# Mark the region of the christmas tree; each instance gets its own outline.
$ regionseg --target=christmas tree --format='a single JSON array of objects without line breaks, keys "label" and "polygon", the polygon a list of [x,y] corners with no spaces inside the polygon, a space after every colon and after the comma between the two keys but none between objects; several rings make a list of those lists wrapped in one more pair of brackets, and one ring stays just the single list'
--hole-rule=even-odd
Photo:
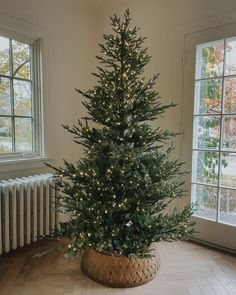
[{"label": "christmas tree", "polygon": [[177,134],[160,128],[152,129],[148,122],[159,118],[167,108],[176,106],[172,103],[167,105],[161,104],[159,94],[153,88],[158,75],[146,81],[142,76],[145,66],[151,61],[146,49],[142,47],[145,38],[138,36],[138,27],[130,28],[130,12],[126,10],[123,21],[115,15],[110,19],[114,34],[104,35],[105,43],[100,45],[101,55],[96,57],[99,61],[98,72],[93,74],[98,78],[97,85],[85,92],[77,90],[85,99],[83,103],[88,112],[88,116],[78,120],[77,124],[72,126],[62,125],[65,129],[74,135],[74,141],[84,147],[84,157],[74,164],[64,160],[64,167],[55,167],[56,187],[58,194],[57,210],[70,213],[70,219],[61,227],[60,236],[66,236],[70,241],[66,254],[76,255],[77,251],[92,247],[98,251],[124,255],[130,257],[148,257],[150,253],[150,243],[162,240],[169,241],[180,239],[186,239],[193,231],[193,223],[189,221],[192,213],[192,205],[188,206],[181,211],[166,212],[167,207],[174,199],[183,197],[182,164],[178,161],[171,161],[170,156],[174,146],[165,142]]}]

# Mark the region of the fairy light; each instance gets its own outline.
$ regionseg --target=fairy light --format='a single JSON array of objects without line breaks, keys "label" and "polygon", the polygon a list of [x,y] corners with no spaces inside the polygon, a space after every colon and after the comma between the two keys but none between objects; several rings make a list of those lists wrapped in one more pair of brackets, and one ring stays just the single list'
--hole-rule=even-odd
[{"label": "fairy light", "polygon": [[[88,100],[87,107],[93,123],[96,125],[100,124],[105,126],[89,129],[87,118],[84,126],[78,121],[79,127],[66,128],[77,136],[85,146],[85,161],[81,160],[76,162],[75,168],[69,164],[64,171],[60,167],[57,172],[61,179],[57,178],[60,206],[60,212],[67,213],[72,213],[71,218],[66,225],[65,231],[71,239],[68,249],[75,251],[89,247],[99,248],[103,250],[122,254],[127,253],[142,254],[144,239],[148,243],[155,240],[155,238],[142,235],[139,240],[138,234],[133,240],[132,229],[140,231],[138,219],[141,215],[149,218],[150,211],[157,214],[165,206],[161,202],[163,197],[171,197],[180,196],[181,192],[178,188],[178,182],[169,186],[169,180],[164,180],[172,170],[167,167],[164,161],[168,155],[157,149],[153,152],[146,151],[145,146],[154,142],[158,131],[152,130],[145,121],[151,118],[155,118],[155,113],[159,111],[159,105],[154,102],[158,96],[156,92],[150,88],[155,84],[155,79],[146,80],[140,77],[143,73],[143,66],[148,62],[149,58],[142,50],[139,43],[143,39],[136,39],[136,30],[132,30],[118,18],[113,21],[114,27],[118,33],[107,37],[107,42],[102,49],[101,63],[105,63],[109,59],[109,67],[99,70],[99,84],[87,92],[85,96]],[[158,233],[165,223],[168,231],[176,220],[158,215],[160,219],[159,226],[148,224],[149,234],[153,232],[164,239],[186,237],[190,225],[187,219],[190,213],[183,215],[183,224],[174,230],[175,234],[168,232]],[[124,60],[116,62],[115,58],[120,57],[121,47],[124,52]],[[157,202],[152,208],[148,207],[149,201],[156,198]],[[130,233],[121,238],[125,226]],[[149,223],[156,222],[152,218]],[[108,237],[113,236],[109,241]]]}]

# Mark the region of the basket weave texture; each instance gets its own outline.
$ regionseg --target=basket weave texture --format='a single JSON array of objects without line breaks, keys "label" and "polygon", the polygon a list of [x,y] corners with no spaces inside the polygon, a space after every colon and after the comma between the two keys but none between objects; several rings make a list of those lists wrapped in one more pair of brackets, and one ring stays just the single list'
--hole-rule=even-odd
[{"label": "basket weave texture", "polygon": [[159,256],[155,250],[153,253],[154,257],[141,259],[142,258],[129,258],[124,256],[120,256],[110,255],[104,253],[100,253],[89,247],[84,253],[82,257],[81,264],[81,268],[84,273],[89,277],[95,281],[111,287],[117,287],[122,288],[133,287],[145,284],[155,278],[158,270],[160,266],[160,260]]}]

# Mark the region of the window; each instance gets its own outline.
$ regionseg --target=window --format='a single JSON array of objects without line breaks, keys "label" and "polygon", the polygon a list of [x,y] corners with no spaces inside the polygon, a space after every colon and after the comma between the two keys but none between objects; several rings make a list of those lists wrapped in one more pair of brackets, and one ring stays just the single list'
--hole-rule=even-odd
[{"label": "window", "polygon": [[2,36],[0,36],[0,159],[30,157],[40,156],[41,150],[41,135],[40,96],[40,58],[39,41],[27,42]]},{"label": "window", "polygon": [[192,191],[191,195],[192,201],[197,202],[197,210],[195,215],[207,219],[236,226],[236,37],[224,39],[198,45],[196,51],[195,84],[194,107],[194,121],[192,159]]}]

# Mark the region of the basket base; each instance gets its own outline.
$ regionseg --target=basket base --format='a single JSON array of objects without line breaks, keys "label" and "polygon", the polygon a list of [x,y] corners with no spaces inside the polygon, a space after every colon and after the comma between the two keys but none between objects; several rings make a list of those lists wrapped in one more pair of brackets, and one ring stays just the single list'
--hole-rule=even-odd
[{"label": "basket base", "polygon": [[147,283],[154,279],[157,275],[160,264],[160,260],[159,256],[156,251],[153,253],[153,257],[144,259],[138,258],[130,258],[123,256],[117,256],[100,253],[89,247],[84,253],[82,257],[81,264],[81,269],[83,273],[93,280],[107,286],[119,288],[126,288],[139,286]]}]

